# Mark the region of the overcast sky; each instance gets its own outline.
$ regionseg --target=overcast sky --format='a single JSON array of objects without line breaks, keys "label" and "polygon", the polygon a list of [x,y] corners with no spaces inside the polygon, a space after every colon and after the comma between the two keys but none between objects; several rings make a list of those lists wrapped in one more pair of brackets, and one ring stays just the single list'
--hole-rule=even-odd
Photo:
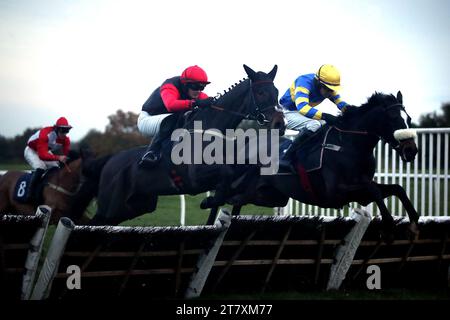
[{"label": "overcast sky", "polygon": [[[185,67],[196,64],[204,68],[212,82],[204,91],[212,96],[245,76],[242,64],[247,64],[256,70],[270,71],[274,64],[278,64],[278,73],[275,82],[281,96],[299,74],[315,72],[323,63],[335,64],[341,71],[342,96],[348,103],[360,105],[375,91],[395,93],[399,90],[403,92],[405,106],[415,121],[423,114],[440,109],[443,102],[450,102],[450,0],[331,0],[259,1],[231,0],[224,1],[204,0],[139,1],[129,0],[0,0],[0,134],[9,137],[20,134],[28,127],[39,127],[53,124],[59,116],[66,116],[74,127],[70,135],[73,140],[81,139],[91,127],[102,131],[108,122],[107,117],[120,109],[137,113],[151,92],[167,78],[180,74]],[[331,103],[323,103],[321,109],[332,113],[336,110]]]}]

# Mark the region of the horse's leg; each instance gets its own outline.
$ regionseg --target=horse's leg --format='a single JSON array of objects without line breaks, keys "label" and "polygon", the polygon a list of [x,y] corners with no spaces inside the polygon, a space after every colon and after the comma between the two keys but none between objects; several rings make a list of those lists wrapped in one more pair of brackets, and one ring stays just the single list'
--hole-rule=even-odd
[{"label": "horse's leg", "polygon": [[236,205],[234,206],[233,207],[232,212],[232,216],[236,216],[240,215],[240,213],[242,206],[240,205]]},{"label": "horse's leg", "polygon": [[401,186],[397,184],[379,184],[374,182],[383,194],[383,198],[394,195],[399,198],[403,205],[408,215],[410,222],[409,230],[414,238],[418,235],[419,231],[418,225],[419,215],[407,195],[405,189]]},{"label": "horse's leg", "polygon": [[350,192],[357,196],[352,199],[348,199],[351,201],[357,201],[365,206],[366,203],[374,201],[377,205],[380,211],[382,217],[383,235],[384,240],[388,243],[393,242],[393,235],[394,221],[390,213],[383,200],[385,196],[377,184],[371,182],[371,183],[361,185],[345,186],[341,186],[340,189],[341,192]]},{"label": "horse's leg", "polygon": [[206,223],[206,225],[213,225],[215,222],[215,220],[217,216],[218,211],[218,207],[213,207],[212,209],[211,207],[210,213],[208,219]]},{"label": "horse's leg", "polygon": [[205,209],[217,207],[224,205],[230,193],[231,189],[230,185],[232,181],[233,174],[234,174],[233,170],[231,166],[225,165],[220,169],[220,173],[221,181],[216,187],[215,191],[214,196],[210,196],[206,198],[201,202],[200,207],[201,209]]}]

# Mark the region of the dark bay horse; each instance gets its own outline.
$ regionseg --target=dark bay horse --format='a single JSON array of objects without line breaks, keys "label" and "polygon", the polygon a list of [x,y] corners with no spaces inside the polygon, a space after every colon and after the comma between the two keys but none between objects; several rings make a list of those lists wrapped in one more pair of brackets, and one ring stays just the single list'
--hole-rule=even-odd
[{"label": "dark bay horse", "polygon": [[325,125],[317,134],[306,141],[297,151],[291,168],[280,170],[277,175],[255,177],[239,195],[231,198],[226,202],[235,205],[233,212],[239,214],[240,206],[250,203],[261,206],[272,207],[281,207],[286,205],[290,197],[303,203],[314,205],[324,208],[334,208],[339,209],[351,202],[356,202],[365,206],[372,202],[376,203],[381,213],[385,235],[389,236],[394,225],[392,217],[383,201],[386,197],[395,196],[400,199],[409,217],[410,223],[410,230],[414,235],[418,233],[417,225],[419,216],[408,197],[403,187],[397,184],[383,184],[373,181],[376,165],[374,149],[381,138],[397,151],[404,162],[413,161],[418,151],[415,141],[415,131],[410,129],[411,119],[407,113],[402,101],[402,94],[398,92],[397,97],[380,93],[373,94],[366,103],[359,107],[345,112],[338,123],[334,126]]},{"label": "dark bay horse", "polygon": [[52,212],[50,220],[51,225],[57,223],[62,216],[71,216],[73,210],[82,211],[87,207],[79,208],[79,202],[74,199],[81,184],[82,174],[82,165],[83,159],[93,156],[86,151],[79,152],[71,149],[68,156],[68,162],[60,168],[50,169],[45,174],[40,182],[44,184],[40,193],[39,200],[35,200],[30,203],[26,203],[18,202],[15,198],[15,187],[18,180],[25,172],[16,170],[7,171],[3,176],[0,176],[0,214],[9,214],[34,215],[38,205],[47,205],[52,208]]},{"label": "dark bay horse", "polygon": [[[224,141],[228,139],[227,129],[235,129],[243,119],[253,119],[260,123],[268,123],[272,129],[284,130],[285,126],[284,116],[278,106],[278,92],[273,82],[277,69],[276,65],[269,73],[257,72],[244,65],[248,78],[236,84],[221,96],[215,98],[213,105],[208,108],[199,108],[180,116],[178,128],[183,128],[194,141],[192,149],[188,150],[194,162],[174,163],[171,140],[163,146],[162,159],[155,168],[147,169],[139,168],[137,163],[145,151],[145,147],[126,150],[111,157],[102,168],[98,186],[97,211],[91,222],[94,225],[115,225],[121,222],[155,210],[156,208],[158,195],[189,194],[193,195],[211,190],[215,190],[227,195],[227,184],[230,171],[226,162],[209,164],[202,162],[195,162],[195,157],[203,154],[204,140],[199,150],[195,145],[195,136],[200,123],[204,132],[210,132],[214,141],[220,140]],[[180,145],[180,141],[174,148]]]}]

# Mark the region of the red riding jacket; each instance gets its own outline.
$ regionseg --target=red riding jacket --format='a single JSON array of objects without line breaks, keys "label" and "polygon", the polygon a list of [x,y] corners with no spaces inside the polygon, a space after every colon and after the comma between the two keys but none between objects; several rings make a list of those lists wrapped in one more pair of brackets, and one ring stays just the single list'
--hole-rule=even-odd
[{"label": "red riding jacket", "polygon": [[[45,127],[38,131],[30,137],[27,143],[28,147],[36,151],[40,159],[44,161],[54,161],[58,160],[57,154],[63,154],[67,156],[69,152],[70,148],[70,141],[69,137],[65,136],[64,138],[58,138],[53,126],[51,127]],[[49,153],[50,150],[53,153]]]},{"label": "red riding jacket", "polygon": [[[162,85],[155,90],[153,92],[144,104],[141,110],[145,111],[151,115],[154,115],[179,112],[189,110],[192,106],[193,100],[188,96],[187,91],[182,84],[179,76],[165,80]],[[202,91],[197,99],[205,99],[209,97],[204,93]]]}]

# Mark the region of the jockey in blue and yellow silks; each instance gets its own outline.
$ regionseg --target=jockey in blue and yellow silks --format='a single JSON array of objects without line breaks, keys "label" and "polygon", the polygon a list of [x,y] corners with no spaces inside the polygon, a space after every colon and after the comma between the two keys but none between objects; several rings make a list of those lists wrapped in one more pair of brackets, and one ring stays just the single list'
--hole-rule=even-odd
[{"label": "jockey in blue and yellow silks", "polygon": [[[285,108],[289,110],[298,110],[303,115],[309,118],[320,120],[322,119],[322,112],[314,107],[321,103],[326,97],[322,96],[314,82],[315,74],[306,74],[298,77],[292,85],[280,99],[280,104]],[[338,93],[334,91],[329,99],[341,110],[346,106],[346,103],[343,101]]]},{"label": "jockey in blue and yellow silks", "polygon": [[300,131],[290,149],[286,150],[285,157],[289,157],[294,149],[299,145],[301,141],[322,127],[324,121],[332,126],[338,120],[334,115],[323,113],[315,107],[323,101],[328,98],[337,106],[340,111],[345,112],[349,106],[346,102],[342,100],[339,94],[340,86],[340,74],[337,68],[332,65],[326,64],[321,66],[315,74],[307,74],[299,76],[281,98],[280,103],[283,107],[285,116],[287,120],[287,128]]}]

